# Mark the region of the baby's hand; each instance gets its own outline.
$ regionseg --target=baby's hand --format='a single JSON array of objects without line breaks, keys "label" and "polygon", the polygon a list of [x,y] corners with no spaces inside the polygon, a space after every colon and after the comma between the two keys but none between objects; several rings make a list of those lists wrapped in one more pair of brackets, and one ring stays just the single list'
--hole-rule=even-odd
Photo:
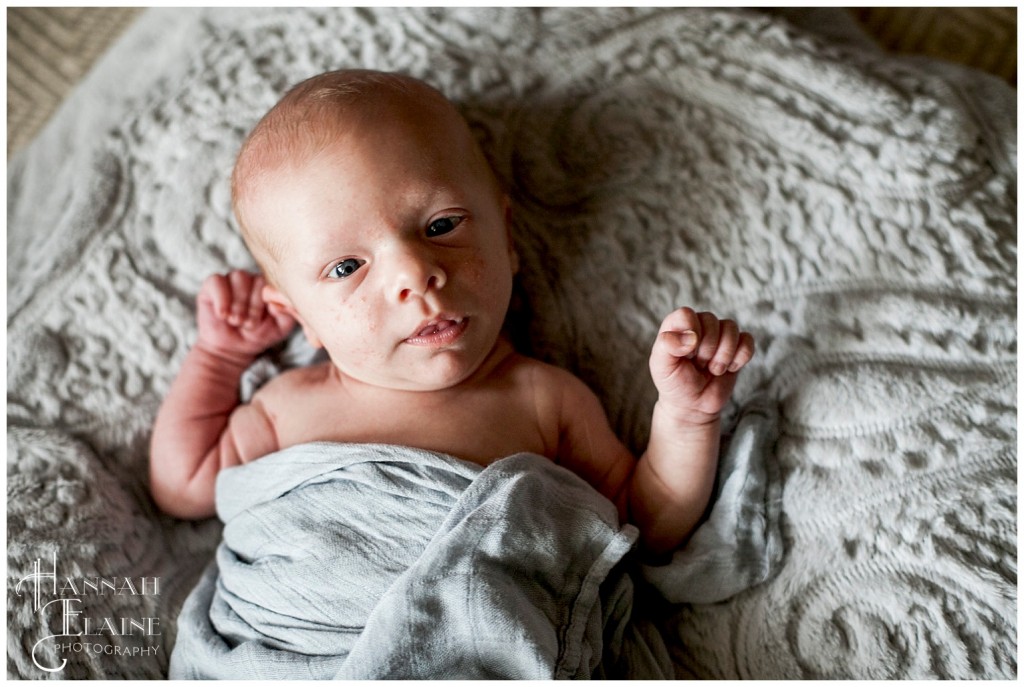
[{"label": "baby's hand", "polygon": [[197,315],[198,337],[197,344],[216,354],[246,358],[253,358],[264,350],[287,337],[297,323],[291,315],[276,308],[270,307],[263,301],[262,292],[265,282],[263,276],[240,270],[234,270],[226,275],[214,273],[204,281],[197,297]]},{"label": "baby's hand", "polygon": [[720,320],[710,312],[697,313],[686,306],[673,312],[663,321],[649,361],[653,380],[659,392],[658,404],[663,404],[680,423],[703,424],[716,420],[732,392],[738,371],[752,359],[754,352],[754,339],[749,333],[741,331],[733,320]]}]

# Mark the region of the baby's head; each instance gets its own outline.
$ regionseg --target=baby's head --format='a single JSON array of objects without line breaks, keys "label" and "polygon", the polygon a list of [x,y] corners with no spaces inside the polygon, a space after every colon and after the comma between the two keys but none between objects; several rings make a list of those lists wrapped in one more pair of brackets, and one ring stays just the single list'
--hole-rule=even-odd
[{"label": "baby's head", "polygon": [[241,148],[232,179],[233,204],[246,242],[270,282],[264,294],[271,307],[285,309],[297,317],[312,345],[325,347],[339,371],[356,380],[390,388],[440,389],[462,382],[475,372],[496,344],[509,302],[515,258],[511,240],[507,199],[466,124],[452,104],[428,85],[406,76],[359,70],[346,70],[319,75],[297,85],[258,123]]}]

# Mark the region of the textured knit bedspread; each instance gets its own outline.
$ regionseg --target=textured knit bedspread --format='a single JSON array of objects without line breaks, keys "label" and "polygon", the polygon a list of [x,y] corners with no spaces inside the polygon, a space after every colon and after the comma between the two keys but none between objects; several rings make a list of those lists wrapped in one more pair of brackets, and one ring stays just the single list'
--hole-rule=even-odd
[{"label": "textured knit bedspread", "polygon": [[[8,670],[15,677],[165,677],[181,605],[212,558],[222,531],[218,520],[187,524],[157,513],[147,490],[148,441],[154,416],[194,336],[194,297],[209,272],[255,266],[230,215],[229,174],[244,134],[291,84],[321,71],[349,66],[399,70],[427,80],[458,104],[511,196],[515,239],[521,260],[518,334],[534,355],[572,370],[599,394],[620,437],[639,453],[645,445],[655,393],[645,366],[659,322],[673,307],[688,305],[737,319],[757,340],[758,354],[742,374],[723,421],[728,434],[753,398],[766,399],[779,421],[775,449],[784,555],[774,578],[712,604],[637,597],[634,606],[661,611],[662,635],[678,676],[718,678],[1014,678],[1017,672],[1016,507],[1016,111],[1014,91],[994,78],[938,62],[886,56],[849,29],[840,10],[765,13],[738,9],[359,9],[149,9],[103,59],[37,140],[10,161],[8,177]],[[83,613],[68,619],[80,639],[61,638],[61,604]],[[100,577],[122,591],[103,595]]]}]

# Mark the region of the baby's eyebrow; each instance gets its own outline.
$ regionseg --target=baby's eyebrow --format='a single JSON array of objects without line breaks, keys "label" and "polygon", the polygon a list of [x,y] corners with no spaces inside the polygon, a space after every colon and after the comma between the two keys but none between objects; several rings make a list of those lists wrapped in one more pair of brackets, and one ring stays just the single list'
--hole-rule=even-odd
[{"label": "baby's eyebrow", "polygon": [[431,217],[436,213],[451,208],[462,208],[469,204],[464,193],[453,185],[439,182],[427,184],[407,194],[401,200],[401,206],[395,206],[395,219],[398,226],[407,227],[417,227],[421,224],[425,224],[436,217]]},{"label": "baby's eyebrow", "polygon": [[349,240],[342,241],[336,240],[321,240],[313,246],[309,255],[299,257],[301,261],[310,265],[314,265],[318,268],[323,266],[329,261],[352,256],[359,253],[359,247],[356,242]]}]

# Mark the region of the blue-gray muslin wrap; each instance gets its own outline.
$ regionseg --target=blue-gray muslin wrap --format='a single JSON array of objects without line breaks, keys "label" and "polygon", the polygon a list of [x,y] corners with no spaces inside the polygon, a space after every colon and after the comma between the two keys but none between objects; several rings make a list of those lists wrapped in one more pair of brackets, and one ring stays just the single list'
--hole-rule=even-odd
[{"label": "blue-gray muslin wrap", "polygon": [[768,578],[781,553],[777,519],[778,497],[769,454],[774,446],[775,419],[770,410],[753,408],[744,414],[723,455],[713,508],[688,545],[663,566],[644,565],[635,559],[636,528],[619,523],[615,507],[576,475],[540,456],[519,453],[483,467],[440,454],[390,445],[319,443],[300,445],[221,473],[217,486],[217,508],[225,527],[217,555],[182,608],[170,671],[171,678],[518,678],[671,678],[671,663],[657,630],[634,603],[634,584],[653,585],[671,602],[714,602]]}]

